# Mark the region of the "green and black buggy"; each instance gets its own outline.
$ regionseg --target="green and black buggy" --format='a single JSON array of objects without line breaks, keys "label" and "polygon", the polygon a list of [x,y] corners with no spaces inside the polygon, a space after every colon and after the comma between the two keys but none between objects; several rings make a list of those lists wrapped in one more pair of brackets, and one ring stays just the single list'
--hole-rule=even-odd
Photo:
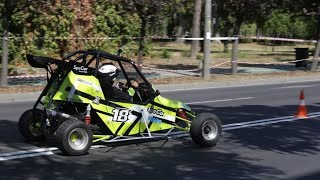
[{"label": "green and black buggy", "polygon": [[[83,155],[87,153],[93,144],[110,143],[128,144],[131,143],[141,143],[160,140],[166,140],[175,134],[182,133],[189,133],[193,141],[201,147],[207,147],[214,146],[218,141],[221,135],[222,129],[220,120],[213,114],[205,113],[201,113],[197,115],[184,103],[162,97],[158,91],[147,80],[133,61],[119,55],[114,55],[104,52],[96,50],[81,50],[69,54],[61,60],[46,57],[27,55],[27,60],[32,67],[47,69],[47,84],[31,110],[25,111],[21,116],[18,123],[19,130],[24,137],[28,140],[35,141],[53,140],[54,144],[64,153],[68,155]],[[123,81],[129,85],[132,79],[137,79],[139,82],[139,86],[135,91],[135,96],[140,97],[132,101],[127,101],[105,98],[97,76],[98,68],[101,64],[111,62],[117,66],[121,71],[120,75],[117,81]]]}]

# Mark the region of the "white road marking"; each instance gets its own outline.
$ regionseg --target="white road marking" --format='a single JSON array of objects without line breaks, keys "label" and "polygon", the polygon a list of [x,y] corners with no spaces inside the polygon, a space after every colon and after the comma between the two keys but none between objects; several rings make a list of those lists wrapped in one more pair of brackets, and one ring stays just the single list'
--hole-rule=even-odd
[{"label": "white road marking", "polygon": [[[293,116],[286,116],[284,117],[272,118],[246,122],[229,124],[225,125],[222,126],[223,130],[223,131],[227,131],[237,129],[259,126],[261,126],[285,122],[289,122],[299,120],[301,120],[301,118],[297,118]],[[12,152],[8,153],[4,153],[0,154],[0,161],[4,161],[17,159],[21,159],[30,157],[34,157],[50,155],[54,155],[55,151],[59,151],[58,148],[54,147],[49,147],[51,148],[41,148],[23,151]],[[314,113],[308,113],[309,117],[303,119],[307,119],[316,117],[320,117],[320,112],[316,112]],[[180,133],[182,134],[177,134],[177,137],[188,137],[190,133]],[[102,145],[95,145],[90,148],[93,149],[106,147],[108,146]]]},{"label": "white road marking", "polygon": [[[257,83],[241,85],[224,85],[216,87],[211,87],[209,86],[214,86],[214,84],[210,85],[209,83],[208,85],[209,87],[190,88],[186,88],[165,90],[161,90],[161,92],[167,92],[184,91],[200,90],[215,89],[227,88],[240,87],[256,86],[267,85],[271,85],[282,84],[280,85],[287,84],[297,83],[306,82],[319,82],[319,80],[301,80],[299,81],[294,81],[280,82],[262,83]],[[192,87],[192,84],[191,85]]]},{"label": "white road marking", "polygon": [[21,102],[34,102],[38,99],[14,99],[10,100],[0,101],[0,104],[8,103]]},{"label": "white road marking", "polygon": [[[287,84],[297,83],[306,82],[319,82],[319,80],[300,80],[296,81],[279,82],[261,83],[257,83],[241,85],[224,85],[216,87],[211,87],[216,85],[212,84],[207,84],[207,87],[192,88],[188,88],[170,89],[164,89],[162,91],[160,87],[161,92],[166,92],[185,91],[199,90],[216,89],[226,88],[241,87],[257,86],[266,85],[271,85],[282,84],[280,85]],[[0,104],[4,103],[21,102],[26,102],[35,101],[38,99],[14,99],[10,100],[5,100],[1,101],[0,99]],[[303,87],[307,87],[308,85],[307,86],[303,86]],[[193,85],[192,83],[191,86]],[[39,94],[40,96],[40,91]]]},{"label": "white road marking", "polygon": [[39,153],[49,151],[53,151],[58,149],[59,148],[52,147],[50,148],[42,148],[30,150],[20,151],[8,153],[4,153],[0,154],[0,157],[12,156],[19,155],[27,154],[32,153]]},{"label": "white road marking", "polygon": [[43,156],[48,155],[52,155],[55,153],[52,151],[44,151],[46,152],[42,152],[34,153],[24,154],[12,156],[2,157],[0,155],[0,161],[4,161],[16,159],[21,159],[31,157]]},{"label": "white road marking", "polygon": [[[0,154],[0,161],[3,161],[17,159],[21,159],[31,157],[43,156],[48,155],[54,155],[55,153],[55,151],[60,152],[57,147],[52,147],[48,148],[41,148],[29,150],[24,151],[20,151],[8,153],[4,153]],[[104,145],[94,145],[90,148],[93,149],[99,148],[106,147],[105,145]]]},{"label": "white road marking", "polygon": [[[252,124],[257,124],[266,122],[279,121],[287,119],[291,119],[296,117],[293,116],[285,116],[283,117],[271,118],[259,120],[244,122],[239,123],[235,123],[224,125],[222,126],[225,128],[231,127],[234,126],[242,126]],[[320,115],[320,112],[316,112],[314,113],[308,113],[309,117],[313,117],[319,115]]]},{"label": "white road marking", "polygon": [[243,98],[239,98],[225,99],[218,100],[204,101],[194,102],[184,103],[188,105],[188,104],[192,105],[193,104],[202,104],[216,102],[222,102],[231,101],[242,100],[251,99],[255,97],[241,97]]},{"label": "white road marking", "polygon": [[223,131],[233,130],[236,129],[252,127],[257,126],[262,126],[272,124],[284,122],[290,122],[303,119],[307,119],[316,117],[320,117],[320,114],[315,114],[317,115],[313,115],[306,118],[297,118],[293,116],[290,118],[286,119],[282,119],[273,121],[263,122],[251,124],[247,124],[235,126],[227,127],[223,127]]},{"label": "white road marking", "polygon": [[305,88],[319,86],[320,84],[314,84],[312,85],[301,85],[287,86],[282,87],[270,88],[273,89],[290,89],[301,88]]},{"label": "white road marking", "polygon": [[[198,104],[203,103],[218,102],[230,101],[237,100],[250,99],[254,97],[245,97],[243,98],[238,98],[230,99],[214,100],[210,101],[194,102],[190,102],[185,104]],[[5,103],[21,102],[25,102],[36,101],[36,99],[26,99],[22,100],[12,100],[4,101],[0,101],[0,104]]]}]

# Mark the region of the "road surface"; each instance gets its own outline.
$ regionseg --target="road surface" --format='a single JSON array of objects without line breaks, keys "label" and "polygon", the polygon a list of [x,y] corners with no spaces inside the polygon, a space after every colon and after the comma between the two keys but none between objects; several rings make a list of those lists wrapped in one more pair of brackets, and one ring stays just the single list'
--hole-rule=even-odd
[{"label": "road surface", "polygon": [[[33,99],[18,101],[0,101],[0,179],[28,179],[36,180],[44,179],[48,180],[53,179],[139,179],[209,179],[289,179],[298,180],[320,179],[320,81],[308,81],[308,82],[228,87],[207,87],[160,91],[163,96],[173,98],[186,103],[198,113],[205,112],[215,113],[221,120],[223,124],[223,136],[216,147],[208,148],[199,148],[188,138],[171,140],[161,148],[162,142],[147,143],[141,146],[131,145],[114,148],[108,147],[91,149],[87,155],[79,157],[64,156],[58,151],[45,145],[26,142],[19,133],[17,129],[17,123],[19,116],[33,105]],[[304,88],[305,100],[310,119],[297,119],[292,116],[296,113],[299,103],[299,93]]]}]

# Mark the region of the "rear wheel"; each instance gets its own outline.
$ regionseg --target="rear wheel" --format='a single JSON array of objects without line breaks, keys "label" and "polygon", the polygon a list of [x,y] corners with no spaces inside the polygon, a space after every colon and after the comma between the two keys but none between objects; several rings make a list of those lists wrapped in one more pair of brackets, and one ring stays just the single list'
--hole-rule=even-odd
[{"label": "rear wheel", "polygon": [[89,150],[92,144],[93,140],[93,134],[91,130],[86,124],[81,121],[75,120],[67,120],[61,124],[57,130],[57,131],[56,135],[58,148],[64,153],[68,155],[70,155],[77,156],[86,154]]},{"label": "rear wheel", "polygon": [[21,116],[18,123],[18,128],[20,132],[27,140],[34,141],[39,141],[44,140],[44,135],[41,126],[41,120],[43,112],[43,111],[39,109],[35,109],[34,113],[33,115],[33,109],[28,109],[30,110],[25,111]]},{"label": "rear wheel", "polygon": [[208,113],[201,113],[192,121],[190,130],[190,134],[193,141],[197,144],[202,147],[208,147],[216,145],[220,138],[222,133],[222,127],[221,123],[219,119],[216,115]]}]

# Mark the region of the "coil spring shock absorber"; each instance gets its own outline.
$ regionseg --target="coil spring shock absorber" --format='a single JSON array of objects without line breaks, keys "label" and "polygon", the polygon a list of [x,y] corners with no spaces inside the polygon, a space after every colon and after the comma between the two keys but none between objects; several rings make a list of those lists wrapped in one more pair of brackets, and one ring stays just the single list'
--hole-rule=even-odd
[{"label": "coil spring shock absorber", "polygon": [[91,107],[89,103],[87,106],[86,114],[84,120],[85,118],[85,124],[90,125],[91,123],[91,114],[90,116]]},{"label": "coil spring shock absorber", "polygon": [[178,116],[184,119],[188,119],[187,120],[189,119],[183,109],[179,109],[178,112]]},{"label": "coil spring shock absorber", "polygon": [[190,123],[186,122],[188,121],[183,121],[186,120],[189,120],[189,117],[188,117],[183,109],[179,109],[177,113],[177,116],[183,119],[185,119],[183,120],[178,120],[176,121],[176,125],[182,128],[188,128],[186,129],[190,128]]}]

